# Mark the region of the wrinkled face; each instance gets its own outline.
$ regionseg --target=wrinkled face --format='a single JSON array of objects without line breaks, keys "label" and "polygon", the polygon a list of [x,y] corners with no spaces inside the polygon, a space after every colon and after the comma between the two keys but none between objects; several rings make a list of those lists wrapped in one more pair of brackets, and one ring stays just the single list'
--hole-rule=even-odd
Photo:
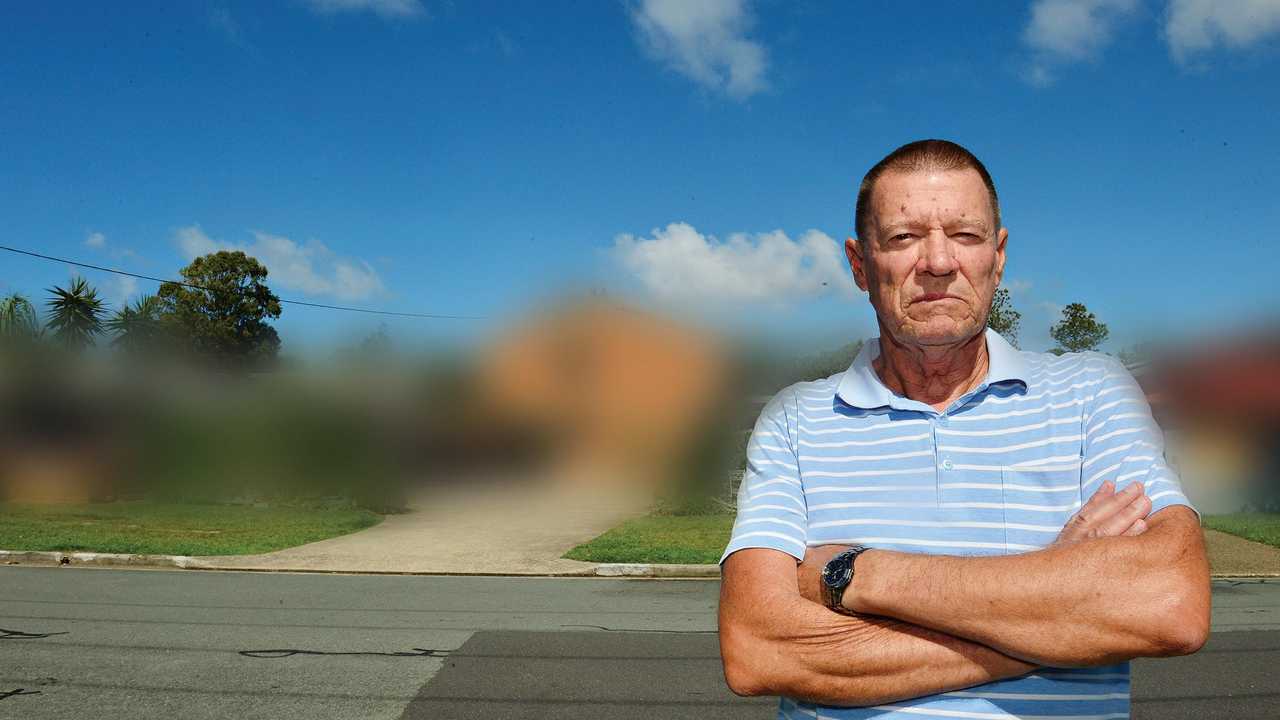
[{"label": "wrinkled face", "polygon": [[846,251],[858,286],[867,292],[883,327],[901,344],[920,347],[953,345],[966,341],[984,329],[994,293],[1000,281],[1004,265],[1007,230],[997,227],[986,187],[977,171],[965,170],[907,172],[890,171],[880,176],[872,192],[866,239],[846,241]]}]

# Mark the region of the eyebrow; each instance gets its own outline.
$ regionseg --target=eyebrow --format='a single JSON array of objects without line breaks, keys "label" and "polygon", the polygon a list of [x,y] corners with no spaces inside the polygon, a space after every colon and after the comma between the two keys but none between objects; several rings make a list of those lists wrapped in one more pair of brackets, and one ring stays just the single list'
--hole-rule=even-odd
[{"label": "eyebrow", "polygon": [[[976,217],[965,217],[950,220],[944,223],[944,227],[951,228],[975,228],[985,232],[989,232],[989,227],[983,218]],[[901,220],[895,220],[879,226],[879,231],[884,232],[901,227],[919,227],[927,224],[927,222],[911,218]]]}]

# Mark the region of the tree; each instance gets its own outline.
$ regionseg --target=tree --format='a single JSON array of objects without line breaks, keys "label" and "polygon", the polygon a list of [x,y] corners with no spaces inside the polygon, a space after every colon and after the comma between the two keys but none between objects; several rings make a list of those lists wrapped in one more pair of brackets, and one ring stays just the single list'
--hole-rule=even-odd
[{"label": "tree", "polygon": [[32,303],[24,296],[16,292],[0,300],[0,338],[14,341],[35,339],[41,335],[41,329],[38,315]]},{"label": "tree", "polygon": [[384,362],[392,357],[393,351],[393,344],[385,323],[381,323],[377,329],[355,344],[339,348],[335,354],[336,359],[342,363],[353,365],[378,364]]},{"label": "tree", "polygon": [[1062,320],[1050,328],[1050,335],[1058,344],[1062,350],[1069,352],[1077,352],[1097,349],[1108,337],[1109,331],[1106,325],[1098,321],[1095,316],[1082,303],[1071,303],[1063,309]]},{"label": "tree", "polygon": [[1130,368],[1150,362],[1155,358],[1158,353],[1158,346],[1153,341],[1140,341],[1127,349],[1123,349],[1118,353],[1118,357],[1125,366]]},{"label": "tree", "polygon": [[1019,347],[1017,338],[1021,316],[1020,312],[1013,308],[1009,290],[1005,288],[998,288],[995,292],[987,323],[989,327],[1001,335],[1016,348]]},{"label": "tree", "polygon": [[136,300],[132,306],[126,305],[122,307],[105,324],[106,328],[115,335],[111,345],[130,351],[142,350],[153,346],[162,333],[164,307],[159,297],[155,295],[146,295]]},{"label": "tree", "polygon": [[381,323],[377,329],[361,341],[358,349],[361,355],[368,357],[384,358],[392,353],[392,342],[385,323]]},{"label": "tree", "polygon": [[821,352],[801,358],[796,361],[790,377],[785,381],[789,384],[794,382],[820,379],[847,370],[863,346],[863,340],[856,340],[829,351]]},{"label": "tree", "polygon": [[197,258],[180,271],[185,284],[166,282],[159,287],[158,295],[166,321],[175,325],[195,352],[222,359],[241,361],[274,360],[281,344],[276,330],[265,321],[281,316],[280,299],[271,292],[265,282],[268,272],[260,262],[240,251],[217,251]]},{"label": "tree", "polygon": [[54,338],[70,348],[82,348],[92,343],[94,337],[103,329],[104,304],[93,287],[82,277],[75,277],[68,288],[56,286],[48,290],[52,297],[47,303],[49,319],[48,326]]}]

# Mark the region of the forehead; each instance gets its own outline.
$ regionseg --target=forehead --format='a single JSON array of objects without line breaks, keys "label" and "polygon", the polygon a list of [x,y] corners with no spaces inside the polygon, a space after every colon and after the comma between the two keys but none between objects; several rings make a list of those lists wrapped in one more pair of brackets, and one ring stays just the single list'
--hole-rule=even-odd
[{"label": "forehead", "polygon": [[874,186],[870,204],[876,223],[882,225],[895,220],[942,219],[968,219],[992,224],[994,220],[990,195],[979,173],[970,167],[956,170],[889,171],[880,176]]}]

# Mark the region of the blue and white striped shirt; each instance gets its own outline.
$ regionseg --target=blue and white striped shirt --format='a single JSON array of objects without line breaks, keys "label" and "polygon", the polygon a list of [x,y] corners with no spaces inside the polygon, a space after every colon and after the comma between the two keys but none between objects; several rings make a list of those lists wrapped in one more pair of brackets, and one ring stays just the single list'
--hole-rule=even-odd
[{"label": "blue and white striped shirt", "polygon": [[[990,368],[983,382],[941,413],[926,404],[894,394],[879,379],[871,365],[880,350],[878,337],[866,343],[847,371],[822,380],[798,383],[779,392],[763,409],[748,444],[746,474],[739,492],[737,521],[722,560],[741,548],[772,548],[802,559],[808,545],[857,544],[908,552],[970,556],[1020,553],[1049,545],[1071,517],[1108,477],[1120,490],[1135,480],[1144,483],[1154,512],[1174,504],[1190,505],[1164,456],[1162,435],[1136,382],[1117,360],[1099,353],[1069,353],[1060,357],[1017,350],[992,330],[985,331]],[[1042,670],[1022,677],[878,707],[837,709],[782,698],[779,717],[882,718],[960,717],[977,719],[1021,717],[1123,718],[1129,715],[1129,663],[1104,667]]]}]

